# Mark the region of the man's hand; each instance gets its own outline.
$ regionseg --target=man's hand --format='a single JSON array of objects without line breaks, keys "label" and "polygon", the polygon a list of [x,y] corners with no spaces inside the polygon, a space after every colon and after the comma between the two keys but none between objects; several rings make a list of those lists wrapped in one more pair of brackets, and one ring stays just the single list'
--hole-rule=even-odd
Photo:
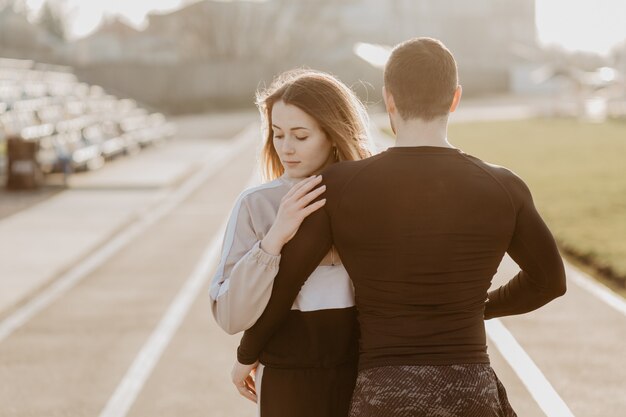
[{"label": "man's hand", "polygon": [[234,384],[241,395],[253,402],[257,403],[257,396],[254,376],[259,363],[258,361],[253,364],[249,365],[240,364],[237,360],[235,363],[231,372],[231,379]]}]

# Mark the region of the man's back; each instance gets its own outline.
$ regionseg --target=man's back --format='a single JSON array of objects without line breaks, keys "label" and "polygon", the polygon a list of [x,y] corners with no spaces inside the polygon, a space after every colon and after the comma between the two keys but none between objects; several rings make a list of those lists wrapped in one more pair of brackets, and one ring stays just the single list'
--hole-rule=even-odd
[{"label": "man's back", "polygon": [[324,173],[327,202],[325,209],[330,218],[333,240],[354,283],[361,333],[360,369],[389,365],[406,365],[470,363],[488,363],[483,319],[488,288],[502,258],[514,240],[526,236],[545,252],[514,250],[513,256],[523,263],[540,263],[543,271],[537,282],[561,281],[562,265],[552,237],[534,209],[531,196],[523,182],[508,170],[485,163],[454,148],[422,146],[392,148],[368,160],[337,164]]},{"label": "man's back", "polygon": [[491,173],[456,149],[429,147],[392,148],[371,161],[359,164],[342,164],[324,176],[330,185],[336,176],[341,177],[336,186],[328,186],[328,207],[335,244],[355,285],[361,332],[361,368],[388,365],[398,365],[488,362],[485,347],[483,315],[487,289],[511,237],[515,224],[515,208],[507,190]]}]

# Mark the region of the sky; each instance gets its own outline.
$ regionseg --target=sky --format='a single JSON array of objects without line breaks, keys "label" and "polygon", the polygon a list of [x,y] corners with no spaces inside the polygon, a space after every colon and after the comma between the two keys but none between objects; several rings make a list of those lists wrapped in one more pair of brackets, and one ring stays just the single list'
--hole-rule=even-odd
[{"label": "sky", "polygon": [[[144,29],[147,24],[146,17],[149,12],[166,12],[175,10],[185,3],[189,3],[189,1],[179,0],[64,0],[65,7],[67,8],[70,18],[69,38],[74,39],[86,36],[96,29],[105,15],[119,15],[125,19],[131,25],[139,29]],[[28,7],[33,11],[39,10],[46,0],[27,0]]]},{"label": "sky", "polygon": [[581,50],[606,54],[617,43],[626,39],[626,0],[536,0],[536,18],[538,39],[541,43],[559,45],[569,50]]},{"label": "sky", "polygon": [[[544,45],[558,45],[569,50],[579,50],[607,54],[615,43],[626,39],[626,0],[536,0],[536,16],[538,40]],[[150,11],[163,12],[172,11],[193,0],[64,0],[72,17],[72,22],[69,35],[73,39],[85,36],[96,29],[104,15],[120,15],[135,28],[142,29],[147,25],[146,16]],[[25,0],[32,10],[38,10],[45,0]]]}]

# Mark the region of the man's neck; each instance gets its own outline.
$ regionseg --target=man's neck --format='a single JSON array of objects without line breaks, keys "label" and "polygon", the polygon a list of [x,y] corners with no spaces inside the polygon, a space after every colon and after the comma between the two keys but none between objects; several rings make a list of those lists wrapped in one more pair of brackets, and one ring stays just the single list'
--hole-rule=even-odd
[{"label": "man's neck", "polygon": [[405,147],[428,146],[443,147],[454,148],[447,140],[447,117],[435,119],[431,121],[425,121],[422,119],[401,120],[395,123],[396,129],[396,147]]}]

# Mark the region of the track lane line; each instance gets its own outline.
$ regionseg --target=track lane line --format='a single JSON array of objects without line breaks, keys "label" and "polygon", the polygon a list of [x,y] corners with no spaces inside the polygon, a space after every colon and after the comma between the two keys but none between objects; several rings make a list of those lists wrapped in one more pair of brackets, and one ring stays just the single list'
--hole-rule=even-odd
[{"label": "track lane line", "polygon": [[[210,277],[211,271],[216,268],[221,256],[221,248],[228,220],[228,215],[203,252],[198,263],[155,329],[135,358],[132,364],[98,417],[123,417],[127,415],[159,361],[163,353],[174,336],[203,287]],[[255,172],[250,179],[244,189],[248,188],[258,183],[258,176]]]},{"label": "track lane line", "polygon": [[100,414],[100,417],[121,417],[126,416],[171,340],[174,336],[205,283],[212,268],[216,266],[220,253],[225,227],[224,223],[201,256],[201,260],[183,286],[155,329],[134,360],[132,364]]},{"label": "track lane line", "polygon": [[485,322],[485,326],[488,337],[493,341],[495,346],[522,382],[533,398],[547,417],[575,417],[572,412],[547,379],[538,367],[506,327],[502,323],[499,319],[492,319]]},{"label": "track lane line", "polygon": [[579,270],[575,267],[568,263],[566,263],[566,271],[568,280],[573,281],[576,285],[602,301],[613,309],[626,316],[626,300],[621,296],[606,286]]}]

